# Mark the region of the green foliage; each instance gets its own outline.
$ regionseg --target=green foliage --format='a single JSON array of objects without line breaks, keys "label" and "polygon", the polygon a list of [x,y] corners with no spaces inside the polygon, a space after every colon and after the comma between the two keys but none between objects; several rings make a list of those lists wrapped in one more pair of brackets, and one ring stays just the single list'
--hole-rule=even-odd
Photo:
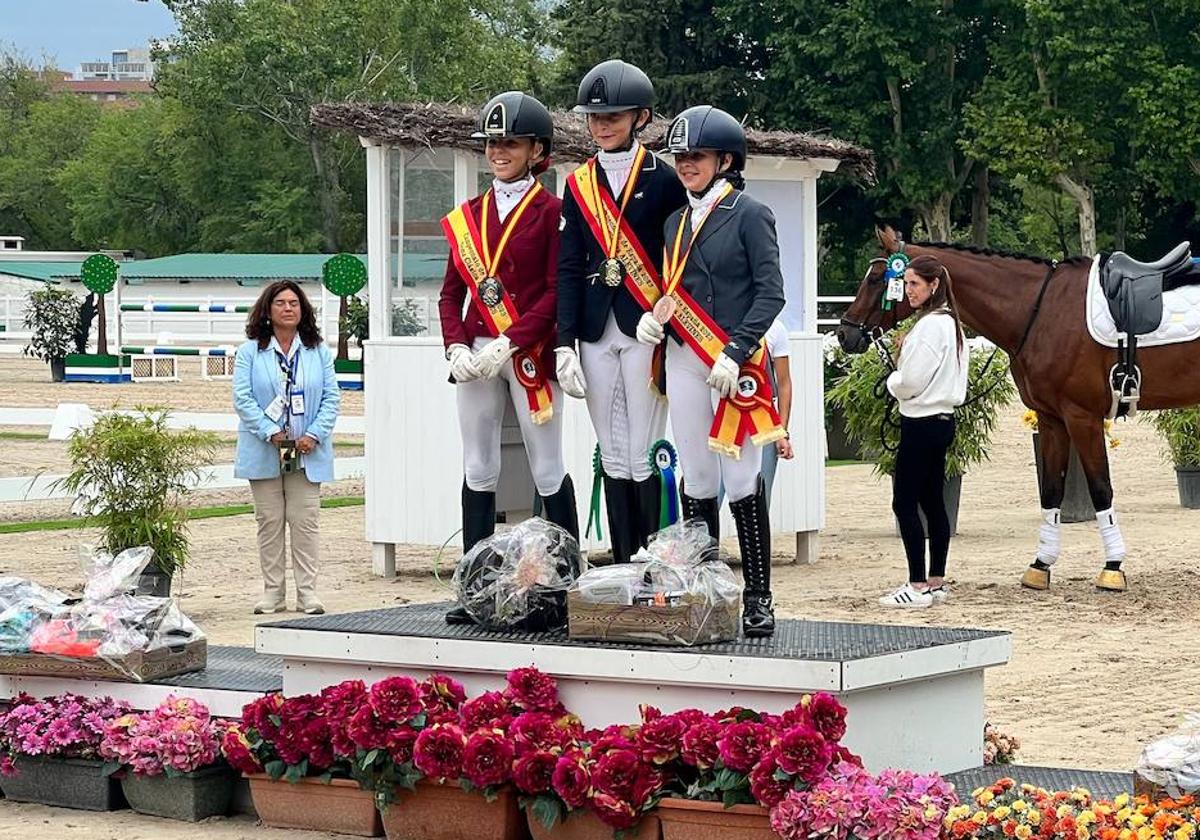
[{"label": "green foliage", "polygon": [[1200,468],[1200,405],[1186,408],[1161,410],[1152,413],[1149,421],[1162,438],[1164,453],[1177,468]]},{"label": "green foliage", "polygon": [[75,333],[79,324],[79,300],[68,289],[47,285],[29,293],[24,325],[32,333],[29,344],[24,350],[25,355],[32,356],[47,362],[62,359],[75,350]]},{"label": "green foliage", "polygon": [[[848,373],[836,382],[828,394],[828,400],[844,412],[848,437],[862,447],[864,454],[876,460],[876,473],[891,476],[895,467],[895,450],[899,442],[899,413],[892,407],[889,423],[889,401],[881,397],[886,372],[882,361],[874,351],[852,357]],[[975,400],[955,411],[957,427],[954,440],[947,454],[946,477],[964,474],[974,465],[988,459],[991,435],[998,420],[999,410],[1010,403],[1017,392],[1009,376],[1007,355],[999,351],[985,372],[984,367],[991,352],[971,351],[967,401]]]},{"label": "green foliage", "polygon": [[106,413],[89,429],[76,432],[67,445],[72,468],[56,485],[77,496],[80,513],[95,520],[102,530],[103,547],[115,554],[129,547],[150,546],[154,551],[154,561],[160,570],[172,574],[186,563],[188,548],[187,524],[188,514],[182,499],[190,483],[194,483],[213,461],[217,436],[192,429],[174,432],[166,427],[167,409],[143,408],[132,414]]}]

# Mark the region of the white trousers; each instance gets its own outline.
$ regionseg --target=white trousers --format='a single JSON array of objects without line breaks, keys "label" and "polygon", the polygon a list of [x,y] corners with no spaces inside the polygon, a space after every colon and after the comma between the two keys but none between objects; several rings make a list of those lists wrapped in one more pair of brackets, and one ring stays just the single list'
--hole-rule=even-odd
[{"label": "white trousers", "polygon": [[[562,393],[556,382],[550,381],[554,410],[552,418],[543,424],[535,424],[530,413],[526,389],[518,381],[511,362],[505,364],[494,379],[459,383],[456,388],[458,415],[463,447],[464,471],[467,487],[478,492],[494,492],[497,487],[501,466],[501,431],[506,405],[511,400],[520,427],[534,482],[540,495],[549,496],[559,490],[566,475],[562,451]],[[488,343],[488,338],[477,338],[473,344],[476,351]]]},{"label": "white trousers", "polygon": [[285,531],[290,531],[291,556],[298,601],[301,608],[314,599],[319,566],[319,534],[320,484],[309,481],[301,470],[268,479],[250,480],[257,528],[257,535],[265,597],[283,603],[286,593],[287,552],[285,542]]},{"label": "white trousers", "polygon": [[685,492],[690,497],[698,499],[715,498],[722,484],[731,503],[755,494],[762,463],[761,447],[754,445],[748,437],[742,446],[740,460],[718,454],[708,447],[708,438],[719,400],[718,394],[705,382],[711,371],[689,346],[679,344],[669,337],[667,341],[667,387],[672,432],[679,457]]},{"label": "white trousers", "polygon": [[665,406],[650,386],[653,348],[624,335],[611,312],[604,332],[598,342],[580,342],[580,360],[587,383],[586,401],[599,444],[605,474],[612,478],[642,481],[650,478],[649,451],[652,444],[664,436],[667,414]]}]

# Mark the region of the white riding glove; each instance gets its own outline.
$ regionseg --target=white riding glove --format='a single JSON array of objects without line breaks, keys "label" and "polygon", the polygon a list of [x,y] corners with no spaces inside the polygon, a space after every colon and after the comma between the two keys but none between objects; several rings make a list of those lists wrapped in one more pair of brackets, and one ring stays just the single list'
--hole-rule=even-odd
[{"label": "white riding glove", "polygon": [[569,347],[560,347],[555,349],[557,379],[563,391],[574,398],[584,398],[587,385],[578,356],[575,350]]},{"label": "white riding glove", "polygon": [[739,365],[725,354],[721,353],[712,368],[706,382],[723,397],[728,398],[736,395],[740,369]]},{"label": "white riding glove", "polygon": [[650,312],[646,312],[640,318],[636,328],[636,337],[639,342],[652,346],[660,343],[665,336],[664,328]]},{"label": "white riding glove", "polygon": [[506,363],[510,361],[517,349],[508,337],[502,334],[491,341],[478,351],[475,361],[482,379],[490,380],[497,376]]},{"label": "white riding glove", "polygon": [[446,351],[451,375],[456,383],[463,383],[472,381],[479,378],[480,372],[474,354],[465,344],[453,344]]}]

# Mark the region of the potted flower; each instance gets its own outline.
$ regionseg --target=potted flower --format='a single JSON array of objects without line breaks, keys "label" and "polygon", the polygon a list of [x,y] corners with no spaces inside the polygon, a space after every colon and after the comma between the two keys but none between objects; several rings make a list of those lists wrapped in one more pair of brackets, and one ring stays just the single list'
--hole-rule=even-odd
[{"label": "potted flower", "polygon": [[1185,508],[1200,509],[1200,407],[1193,407],[1163,410],[1152,413],[1150,421],[1163,440],[1165,453],[1175,467],[1180,503]]},{"label": "potted flower", "polygon": [[1020,745],[1019,739],[1003,732],[988,722],[984,730],[984,765],[1011,764],[1015,762]]},{"label": "potted flower", "polygon": [[[1076,448],[1072,442],[1065,482],[1063,499],[1060,510],[1060,522],[1065,523],[1074,523],[1094,520],[1095,512],[1087,482]],[[1022,423],[1032,431],[1033,446],[1037,475],[1038,489],[1040,498],[1043,482],[1043,470],[1037,412],[1027,408],[1022,417]],[[1113,424],[1111,420],[1104,420],[1104,428],[1109,447],[1115,449],[1120,445],[1120,440],[1113,435]]]},{"label": "potted flower", "polygon": [[145,407],[133,414],[112,412],[102,415],[91,428],[78,430],[67,444],[72,469],[55,484],[76,496],[76,512],[95,518],[101,530],[103,547],[115,555],[131,547],[149,546],[154,552],[153,565],[143,573],[137,592],[168,597],[173,574],[184,567],[188,552],[187,513],[182,496],[201,476],[214,457],[216,438],[214,434],[191,429],[176,432],[167,428],[167,409]]},{"label": "potted flower", "polygon": [[131,808],[138,813],[193,822],[228,813],[236,778],[221,758],[220,743],[223,727],[211,718],[208,708],[196,700],[171,696],[150,712],[127,714],[109,722],[99,749],[109,771],[120,771],[122,791]]},{"label": "potted flower", "polygon": [[[987,459],[991,434],[997,423],[1000,409],[1008,404],[1016,393],[1010,377],[1007,355],[999,351],[988,365],[991,351],[978,348],[970,351],[967,402],[955,411],[956,433],[947,455],[945,492],[952,533],[957,533],[957,519],[962,477],[970,467]],[[890,477],[894,475],[896,451],[899,441],[899,417],[894,402],[882,395],[883,382],[888,372],[877,353],[867,352],[851,358],[849,372],[832,389],[829,399],[845,413],[848,434],[875,462],[876,473]]]},{"label": "potted flower", "polygon": [[73,293],[62,287],[47,285],[29,293],[24,325],[31,333],[30,342],[24,349],[24,354],[49,362],[53,382],[62,382],[65,376],[65,360],[75,347],[75,338],[80,318],[79,301]]},{"label": "potted flower", "polygon": [[241,721],[231,726],[222,739],[222,752],[229,763],[248,778],[254,807],[263,823],[271,827],[301,829],[374,837],[382,833],[373,795],[352,778],[349,763],[335,754],[333,717],[329,711],[344,715],[346,709],[338,704],[352,695],[342,685],[328,688],[319,695],[305,695],[289,698],[271,693],[245,706]]},{"label": "potted flower", "polygon": [[110,698],[94,699],[67,693],[39,700],[20,694],[9,711],[0,715],[0,787],[8,799],[87,810],[111,810],[122,806],[120,787],[108,774],[100,757],[100,745],[110,722],[128,713],[128,704]]}]

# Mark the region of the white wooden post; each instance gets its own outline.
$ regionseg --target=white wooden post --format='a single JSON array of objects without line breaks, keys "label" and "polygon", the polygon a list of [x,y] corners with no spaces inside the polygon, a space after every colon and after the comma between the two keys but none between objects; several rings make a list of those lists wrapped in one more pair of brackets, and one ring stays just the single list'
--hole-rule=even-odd
[{"label": "white wooden post", "polygon": [[[392,292],[390,262],[392,220],[391,215],[391,161],[388,147],[361,139],[366,148],[367,180],[368,285],[370,315],[370,334],[372,339],[380,340],[390,337]],[[400,176],[398,190],[398,220],[401,238],[398,274],[403,275],[403,151],[400,151]]]}]

